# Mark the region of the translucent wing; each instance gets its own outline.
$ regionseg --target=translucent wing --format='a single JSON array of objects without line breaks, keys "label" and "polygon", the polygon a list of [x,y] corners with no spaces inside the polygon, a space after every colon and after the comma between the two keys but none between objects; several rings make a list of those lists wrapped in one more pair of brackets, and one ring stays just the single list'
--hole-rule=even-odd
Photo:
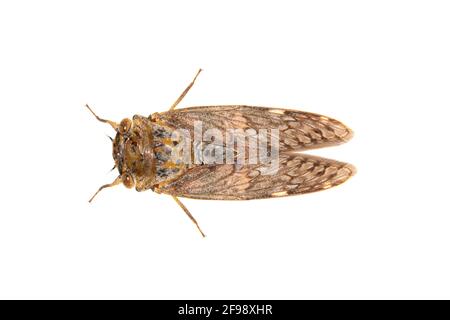
[{"label": "translucent wing", "polygon": [[200,165],[189,169],[180,177],[174,181],[156,187],[155,191],[176,196],[200,199],[243,200],[284,196],[307,193],[323,190],[341,184],[355,173],[355,168],[349,164],[309,155],[294,153],[280,154],[278,170],[273,170],[271,175],[266,172],[268,165],[258,164],[246,165],[241,168],[231,164],[215,165]]},{"label": "translucent wing", "polygon": [[215,106],[193,107],[166,112],[152,115],[152,119],[158,122],[160,121],[173,128],[181,128],[189,130],[192,132],[195,121],[201,121],[204,130],[215,128],[220,130],[233,129],[279,129],[279,151],[298,151],[336,145],[346,142],[353,136],[352,131],[342,123],[331,118],[312,113],[286,109],[248,106],[236,105],[238,106]]}]

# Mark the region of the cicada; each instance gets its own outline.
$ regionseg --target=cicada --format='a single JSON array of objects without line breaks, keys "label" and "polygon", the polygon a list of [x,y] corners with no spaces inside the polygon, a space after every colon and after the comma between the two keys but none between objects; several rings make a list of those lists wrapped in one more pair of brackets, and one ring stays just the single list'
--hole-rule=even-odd
[{"label": "cicada", "polygon": [[134,188],[138,191],[152,190],[157,193],[170,195],[197,227],[201,234],[205,236],[194,217],[179,199],[179,197],[213,200],[248,200],[288,196],[309,193],[327,189],[339,185],[356,173],[355,167],[350,164],[301,153],[306,150],[337,145],[348,141],[353,135],[352,131],[340,121],[318,114],[283,108],[259,107],[240,105],[224,105],[192,107],[174,110],[191,88],[202,70],[200,69],[187,87],[167,111],[146,116],[134,115],[132,119],[126,118],[118,123],[98,117],[87,104],[86,106],[99,121],[109,124],[117,132],[113,141],[113,158],[119,174],[113,182],[100,187],[89,202],[103,189],[121,184],[128,188]]}]

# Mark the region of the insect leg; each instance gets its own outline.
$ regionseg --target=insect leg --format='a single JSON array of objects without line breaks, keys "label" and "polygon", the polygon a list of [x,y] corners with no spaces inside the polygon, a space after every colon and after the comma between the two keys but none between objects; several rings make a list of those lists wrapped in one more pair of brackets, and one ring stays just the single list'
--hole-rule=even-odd
[{"label": "insect leg", "polygon": [[191,82],[178,98],[173,104],[170,108],[169,111],[170,111],[176,108],[176,107],[182,100],[194,84],[195,81],[198,76],[202,70],[203,69],[199,69],[193,80]]},{"label": "insect leg", "polygon": [[205,234],[203,233],[196,220],[184,205],[177,197],[173,196],[172,197],[174,200],[182,209],[188,216],[197,227],[202,236],[205,237]]},{"label": "insect leg", "polygon": [[89,202],[93,202],[92,201],[99,192],[105,188],[112,187],[117,185],[121,183],[122,181],[121,176],[118,176],[112,183],[108,184],[106,184],[100,187],[97,191],[91,198],[89,201]]},{"label": "insect leg", "polygon": [[94,112],[89,106],[90,105],[86,104],[85,107],[95,116],[98,121],[102,122],[107,123],[113,127],[116,132],[118,129],[118,124],[112,121],[103,119],[97,116]]}]

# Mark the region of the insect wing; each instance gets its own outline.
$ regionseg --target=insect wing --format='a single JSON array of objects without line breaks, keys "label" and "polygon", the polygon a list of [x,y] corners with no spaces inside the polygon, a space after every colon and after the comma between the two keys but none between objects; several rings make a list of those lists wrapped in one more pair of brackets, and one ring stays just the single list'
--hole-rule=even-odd
[{"label": "insect wing", "polygon": [[216,106],[194,107],[187,108],[156,114],[157,121],[161,121],[166,124],[174,128],[184,128],[192,132],[194,127],[195,122],[201,121],[203,130],[214,129],[218,129],[224,132],[228,129],[279,129],[279,148],[280,152],[287,151],[299,151],[337,145],[348,141],[353,135],[352,131],[342,123],[334,119],[317,114],[287,109],[247,106],[237,105],[235,106]]},{"label": "insect wing", "polygon": [[200,199],[235,200],[244,200],[277,197],[315,192],[339,185],[355,174],[356,170],[352,165],[345,163],[319,157],[304,154],[292,153],[288,154],[284,153],[279,156],[278,166],[273,168],[265,164],[248,164],[241,167],[232,164],[212,165],[202,165],[191,168],[176,180],[159,187],[157,191],[175,196]]}]

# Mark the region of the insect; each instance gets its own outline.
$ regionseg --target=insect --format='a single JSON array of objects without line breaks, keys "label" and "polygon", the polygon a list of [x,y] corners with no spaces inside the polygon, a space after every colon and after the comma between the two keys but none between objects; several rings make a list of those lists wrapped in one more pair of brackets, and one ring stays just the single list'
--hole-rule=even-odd
[{"label": "insect", "polygon": [[[116,131],[116,137],[112,139],[114,167],[118,169],[119,174],[113,182],[101,186],[89,201],[90,203],[101,190],[121,184],[128,188],[134,188],[138,191],[152,190],[157,193],[170,195],[197,227],[201,234],[205,236],[194,217],[179,199],[180,197],[215,200],[244,200],[279,197],[309,193],[326,189],[341,184],[356,173],[355,167],[347,163],[300,153],[301,151],[341,144],[352,138],[353,132],[341,122],[328,117],[312,113],[280,108],[257,107],[240,105],[192,107],[174,110],[194,84],[201,71],[201,68],[187,87],[167,111],[146,116],[134,115],[132,119],[126,118],[119,123],[99,118],[87,104],[89,111],[100,121],[108,124]],[[253,143],[257,155],[276,153],[276,167],[267,173],[268,161],[256,162],[258,156],[250,158],[250,146],[239,147],[235,140],[223,147],[223,142],[217,140],[217,135],[226,135],[232,128],[241,133],[253,129],[252,133],[246,137],[250,140],[261,135],[255,135],[256,129],[276,130],[276,134],[271,132],[264,141],[266,145]],[[200,123],[205,131],[215,130],[215,139],[208,138],[210,151],[216,155],[229,155],[232,161],[238,159],[244,160],[240,165],[227,161],[209,162],[202,158],[192,161],[193,154],[202,153],[204,138],[199,141],[190,139],[196,135],[195,126]],[[181,154],[174,152],[180,144],[188,148]],[[180,129],[184,130],[184,135],[177,135]]]}]

